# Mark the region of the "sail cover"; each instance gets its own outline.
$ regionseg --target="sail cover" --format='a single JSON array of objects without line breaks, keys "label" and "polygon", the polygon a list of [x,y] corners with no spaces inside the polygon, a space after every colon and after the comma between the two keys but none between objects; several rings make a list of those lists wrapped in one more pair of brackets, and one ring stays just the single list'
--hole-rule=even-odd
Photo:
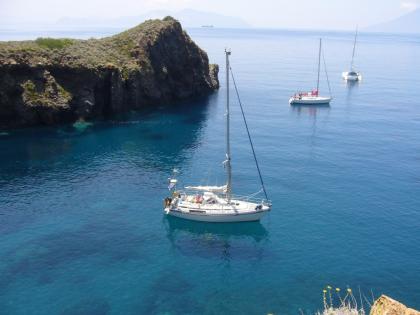
[{"label": "sail cover", "polygon": [[217,192],[221,192],[225,193],[227,190],[227,185],[222,185],[224,186],[186,186],[185,189],[195,190],[200,191]]}]

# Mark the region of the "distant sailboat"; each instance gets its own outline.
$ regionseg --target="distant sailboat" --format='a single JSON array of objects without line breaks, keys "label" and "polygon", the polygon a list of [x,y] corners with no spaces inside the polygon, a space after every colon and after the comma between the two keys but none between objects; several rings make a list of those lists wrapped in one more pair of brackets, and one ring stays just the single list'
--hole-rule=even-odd
[{"label": "distant sailboat", "polygon": [[[239,102],[253,153],[265,198],[257,199],[253,195],[241,197],[232,194],[232,175],[230,145],[230,126],[229,91],[229,71],[231,70],[229,62],[230,51],[226,51],[226,82],[227,90],[226,111],[225,115],[226,119],[226,159],[223,163],[227,173],[226,184],[222,186],[188,186],[183,190],[178,190],[176,186],[178,181],[176,177],[176,169],[173,175],[169,180],[169,188],[171,195],[164,200],[164,211],[168,215],[195,221],[214,222],[234,222],[257,221],[271,209],[271,202],[268,200],[253,146],[240,100]],[[236,84],[232,75],[237,94]]]},{"label": "distant sailboat", "polygon": [[354,70],[354,59],[356,46],[357,40],[358,30],[356,27],[356,31],[354,41],[352,56],[351,62],[350,71],[346,72],[343,72],[342,75],[343,79],[347,81],[358,81],[362,79],[361,73]]},{"label": "distant sailboat", "polygon": [[[299,92],[293,95],[289,100],[289,105],[310,105],[325,104],[329,104],[332,98],[331,96],[320,96],[319,93],[320,73],[321,61],[322,43],[322,39],[320,39],[319,42],[318,68],[317,77],[317,85],[316,89],[309,92]],[[324,62],[325,64],[325,59]]]}]

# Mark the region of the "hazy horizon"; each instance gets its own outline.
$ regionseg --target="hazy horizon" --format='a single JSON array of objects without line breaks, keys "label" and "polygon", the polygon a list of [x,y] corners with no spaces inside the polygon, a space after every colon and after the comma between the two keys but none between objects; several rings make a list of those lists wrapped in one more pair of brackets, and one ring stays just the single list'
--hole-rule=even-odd
[{"label": "hazy horizon", "polygon": [[420,7],[420,0],[389,0],[385,2],[380,0],[372,0],[368,2],[361,0],[354,0],[350,3],[341,2],[330,0],[296,0],[292,2],[281,0],[242,1],[236,0],[225,3],[220,0],[141,0],[137,1],[129,0],[122,0],[118,2],[107,0],[93,0],[88,2],[79,0],[65,0],[58,2],[51,0],[41,0],[34,3],[28,0],[0,1],[0,28],[23,28],[28,25],[35,26],[55,25],[62,18],[93,20],[103,20],[144,16],[153,11],[160,10],[175,14],[180,11],[187,9],[218,14],[242,20],[252,28],[269,28],[296,29],[353,30],[356,24],[363,28],[394,19]]}]

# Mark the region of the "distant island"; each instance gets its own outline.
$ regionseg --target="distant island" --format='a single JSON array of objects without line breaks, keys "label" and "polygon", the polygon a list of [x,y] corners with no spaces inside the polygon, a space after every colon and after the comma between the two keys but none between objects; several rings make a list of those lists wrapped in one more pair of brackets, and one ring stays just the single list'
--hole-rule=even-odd
[{"label": "distant island", "polygon": [[218,88],[218,66],[209,63],[207,54],[195,44],[183,29],[178,21],[171,17],[167,17],[162,20],[150,20],[119,34],[107,38],[86,40],[41,38],[34,41],[8,42],[0,42],[0,127],[5,128],[69,122],[107,116],[120,112],[207,94]]},{"label": "distant island", "polygon": [[390,21],[371,26],[366,28],[365,31],[375,32],[394,33],[420,34],[420,8],[415,10],[397,18]]},{"label": "distant island", "polygon": [[220,28],[249,28],[252,26],[240,17],[226,16],[221,14],[209,12],[187,9],[178,11],[160,10],[151,11],[142,15],[134,16],[127,16],[116,18],[76,18],[64,17],[58,20],[55,26],[67,28],[94,27],[113,27],[117,28],[126,27],[130,27],[139,23],[139,21],[143,21],[151,19],[159,19],[168,16],[172,16],[178,20],[185,27],[189,27],[216,26]]}]

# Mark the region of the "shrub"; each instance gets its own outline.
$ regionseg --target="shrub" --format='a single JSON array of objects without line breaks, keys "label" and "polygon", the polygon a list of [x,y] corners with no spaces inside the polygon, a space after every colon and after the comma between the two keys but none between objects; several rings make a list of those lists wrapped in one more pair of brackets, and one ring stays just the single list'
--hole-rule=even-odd
[{"label": "shrub", "polygon": [[[364,304],[362,299],[362,295],[360,293],[360,300],[358,304],[358,302],[353,294],[351,289],[347,288],[343,295],[340,292],[340,288],[333,289],[331,286],[327,286],[323,291],[323,302],[324,308],[322,312],[317,312],[316,315],[366,315]],[[338,300],[338,303],[334,303],[334,302]]]},{"label": "shrub", "polygon": [[70,45],[74,43],[74,41],[75,40],[63,38],[65,39],[45,38],[40,37],[35,40],[35,41],[39,46],[50,49],[61,49]]}]

